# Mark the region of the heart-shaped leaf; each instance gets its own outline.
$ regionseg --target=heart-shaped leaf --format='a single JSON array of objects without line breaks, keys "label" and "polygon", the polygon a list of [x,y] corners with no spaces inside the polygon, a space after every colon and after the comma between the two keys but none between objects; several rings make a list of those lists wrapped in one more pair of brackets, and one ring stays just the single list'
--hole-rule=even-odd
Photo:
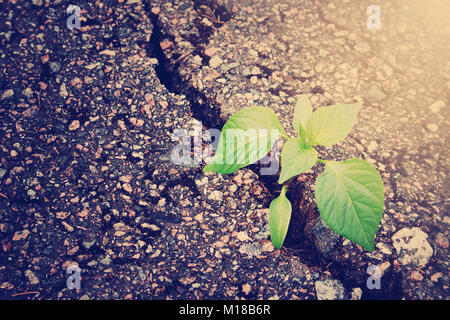
[{"label": "heart-shaped leaf", "polygon": [[305,130],[309,140],[309,145],[317,145],[330,146],[339,142],[345,138],[348,135],[356,121],[358,113],[363,103],[355,103],[353,104],[341,104],[320,108],[314,112],[308,119]]},{"label": "heart-shaped leaf", "polygon": [[216,152],[214,157],[203,169],[204,172],[215,172],[225,174],[232,173],[239,169],[255,162],[264,157],[270,150],[278,138],[280,133],[285,134],[283,129],[274,112],[270,108],[256,106],[243,109],[235,114],[227,121],[222,130]]},{"label": "heart-shaped leaf", "polygon": [[292,207],[290,202],[286,196],[287,187],[283,186],[282,190],[280,195],[271,202],[269,212],[269,228],[272,242],[275,248],[278,249],[282,246],[288,230],[291,215]]},{"label": "heart-shaped leaf", "polygon": [[325,171],[318,178],[316,184],[316,197],[317,205],[323,220],[335,231],[339,234],[357,243],[369,251],[374,251],[374,237],[382,216],[384,203],[384,186],[380,175],[377,170],[364,160],[358,159],[351,159],[343,162],[326,161]]},{"label": "heart-shaped leaf", "polygon": [[290,138],[284,145],[281,154],[281,171],[279,179],[279,184],[283,183],[289,179],[309,169],[316,163],[318,156],[317,152],[314,148],[310,146],[306,146],[302,145],[300,139]]}]

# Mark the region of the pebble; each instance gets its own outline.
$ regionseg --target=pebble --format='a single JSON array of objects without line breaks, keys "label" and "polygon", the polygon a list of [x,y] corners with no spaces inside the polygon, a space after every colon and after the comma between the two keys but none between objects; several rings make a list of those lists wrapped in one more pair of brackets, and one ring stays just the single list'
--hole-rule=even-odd
[{"label": "pebble", "polygon": [[411,280],[417,281],[421,281],[423,280],[423,276],[419,271],[413,270],[415,271],[412,271],[410,276]]},{"label": "pebble", "polygon": [[351,293],[351,300],[361,300],[362,294],[363,293],[361,288],[357,287],[358,288],[353,288],[352,292]]},{"label": "pebble", "polygon": [[210,200],[222,201],[223,199],[223,193],[217,190],[212,191],[208,197],[209,201]]},{"label": "pebble", "polygon": [[439,128],[436,124],[432,123],[428,124],[427,123],[426,127],[430,132],[434,133],[438,132]]},{"label": "pebble", "polygon": [[13,96],[14,95],[14,91],[11,89],[6,90],[3,94],[2,93],[1,100],[3,100]]},{"label": "pebble", "polygon": [[214,56],[210,59],[209,64],[210,67],[215,69],[216,68],[222,64],[223,62],[223,60],[217,55]]},{"label": "pebble", "polygon": [[59,62],[49,62],[49,66],[52,71],[55,72],[55,73],[60,71],[60,68],[61,66]]},{"label": "pebble", "polygon": [[238,240],[243,241],[247,241],[252,239],[248,236],[247,232],[243,231],[239,232],[238,231],[237,238]]},{"label": "pebble", "polygon": [[242,292],[246,295],[248,295],[251,291],[251,285],[247,283],[245,284],[243,284],[242,287]]},{"label": "pebble", "polygon": [[31,284],[34,285],[39,284],[39,280],[35,274],[29,269],[25,271],[25,275],[28,279]]},{"label": "pebble", "polygon": [[429,107],[429,109],[434,113],[439,113],[441,109],[445,107],[445,102],[442,100],[435,100]]},{"label": "pebble", "polygon": [[378,144],[374,141],[371,141],[367,147],[367,151],[370,153],[374,153],[378,148]]},{"label": "pebble", "polygon": [[315,282],[315,288],[318,301],[319,300],[340,300],[344,299],[344,288],[342,284],[339,280],[328,279],[326,280],[320,280]]},{"label": "pebble", "polygon": [[401,265],[412,265],[418,267],[423,267],[427,265],[429,261],[433,254],[433,250],[431,246],[427,240],[428,235],[419,228],[417,226],[412,228],[404,228],[395,233],[392,238],[393,242],[393,245],[397,252],[399,256],[398,260]]},{"label": "pebble", "polygon": [[62,83],[60,87],[59,93],[61,97],[67,97],[68,95],[67,89],[66,88],[66,84],[64,83]]},{"label": "pebble", "polygon": [[13,235],[12,241],[16,241],[25,240],[28,236],[30,234],[29,230],[25,229],[24,230],[15,232],[14,237]]},{"label": "pebble", "polygon": [[80,121],[78,120],[74,120],[69,126],[69,131],[74,131],[80,128]]}]

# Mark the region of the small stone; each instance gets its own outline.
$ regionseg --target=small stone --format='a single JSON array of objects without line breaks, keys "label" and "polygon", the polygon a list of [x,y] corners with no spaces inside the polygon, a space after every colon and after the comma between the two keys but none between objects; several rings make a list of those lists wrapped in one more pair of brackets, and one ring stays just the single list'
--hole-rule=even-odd
[{"label": "small stone", "polygon": [[137,151],[133,151],[132,153],[132,157],[140,159],[142,159],[143,161],[144,157],[144,153],[142,151],[138,152]]},{"label": "small stone", "polygon": [[216,190],[212,192],[211,192],[209,196],[208,197],[209,201],[210,200],[222,201],[223,199],[223,193],[217,190]]},{"label": "small stone", "polygon": [[337,280],[334,280],[329,279],[325,280],[320,280],[315,282],[315,288],[318,301],[319,300],[340,300],[344,299],[344,288],[341,282]]},{"label": "small stone", "polygon": [[25,230],[15,232],[14,236],[13,237],[12,241],[18,241],[26,239],[30,233],[29,230],[25,229]]},{"label": "small stone", "polygon": [[106,265],[106,266],[110,264],[112,260],[111,259],[110,257],[106,257],[101,260],[100,261],[101,264]]},{"label": "small stone", "polygon": [[445,107],[445,102],[442,100],[436,100],[438,101],[434,101],[429,107],[430,110],[434,113],[439,113],[441,109]]},{"label": "small stone", "polygon": [[190,285],[190,284],[194,283],[194,282],[196,279],[196,277],[184,277],[179,279],[180,283],[181,283],[186,286]]},{"label": "small stone", "polygon": [[205,17],[205,18],[202,19],[201,23],[208,27],[212,27],[213,25],[213,24],[210,20]]},{"label": "small stone", "polygon": [[411,280],[418,281],[422,281],[423,279],[423,277],[421,273],[417,271],[413,270],[415,271],[412,271],[410,276]]},{"label": "small stone", "polygon": [[146,229],[150,229],[150,230],[155,232],[160,230],[161,229],[157,226],[153,224],[143,223],[141,226],[141,227]]},{"label": "small stone", "polygon": [[39,284],[39,280],[33,272],[29,269],[25,271],[25,275],[28,279],[30,283],[30,284],[34,285]]},{"label": "small stone", "polygon": [[11,89],[6,90],[3,94],[2,93],[1,100],[3,100],[13,96],[14,95],[14,91]]},{"label": "small stone", "polygon": [[117,125],[118,123],[118,127],[123,131],[126,131],[127,129],[127,128],[124,121],[122,120],[118,120]]},{"label": "small stone", "polygon": [[252,239],[247,235],[247,232],[243,231],[239,232],[238,231],[237,238],[238,240],[243,241],[247,241]]},{"label": "small stone", "polygon": [[36,194],[36,191],[32,189],[30,189],[27,191],[27,195],[31,198],[33,198],[31,199],[35,198]]},{"label": "small stone", "polygon": [[74,229],[72,226],[67,223],[63,221],[62,223],[65,228],[68,232],[72,232]]},{"label": "small stone", "polygon": [[130,184],[128,183],[124,183],[123,186],[123,188],[126,192],[131,193],[132,193],[133,190]]},{"label": "small stone", "polygon": [[59,62],[49,62],[49,66],[51,70],[55,73],[60,71],[60,68],[61,66]]},{"label": "small stone", "polygon": [[107,49],[102,51],[99,53],[102,55],[112,56],[111,57],[116,55],[116,52],[112,50]]},{"label": "small stone", "polygon": [[449,242],[447,237],[442,233],[437,233],[434,239],[436,243],[436,244],[445,249],[447,249],[449,246]]},{"label": "small stone", "polygon": [[392,253],[392,252],[389,248],[385,243],[380,242],[376,244],[376,246],[380,251],[382,253],[386,255],[391,255]]},{"label": "small stone", "polygon": [[436,124],[432,123],[428,124],[427,123],[426,127],[430,132],[435,133],[439,130],[439,128]]},{"label": "small stone", "polygon": [[427,265],[429,261],[433,254],[433,250],[428,241],[427,242],[428,235],[416,226],[412,228],[404,228],[395,233],[392,238],[393,242],[393,245],[397,252],[399,256],[398,260],[401,265],[411,265],[419,267],[423,267]]},{"label": "small stone", "polygon": [[69,126],[69,131],[74,131],[80,128],[80,121],[78,120],[74,120]]},{"label": "small stone", "polygon": [[209,66],[212,68],[216,68],[222,64],[223,62],[223,60],[217,55],[215,55],[215,56],[211,58],[209,62]]},{"label": "small stone", "polygon": [[242,287],[242,292],[246,295],[248,295],[251,291],[251,285],[247,283],[245,284],[243,284]]},{"label": "small stone", "polygon": [[0,179],[2,179],[6,173],[6,169],[0,169]]},{"label": "small stone", "polygon": [[358,287],[357,288],[353,288],[352,292],[351,293],[351,300],[361,300],[362,294],[362,289]]},{"label": "small stone", "polygon": [[199,221],[197,222],[203,223],[204,219],[203,218],[203,213],[201,213],[197,214],[194,218],[194,220]]},{"label": "small stone", "polygon": [[61,211],[56,213],[56,217],[59,219],[63,219],[62,220],[66,218],[70,215],[70,212],[65,212]]},{"label": "small stone", "polygon": [[135,4],[140,4],[142,3],[141,1],[143,0],[127,0],[126,4],[128,5]]},{"label": "small stone", "polygon": [[204,52],[206,56],[212,57],[215,53],[217,53],[219,49],[215,47],[208,47],[210,48],[206,48]]},{"label": "small stone", "polygon": [[439,280],[443,275],[443,273],[442,272],[438,272],[434,274],[430,277],[431,281],[436,282],[440,281]]},{"label": "small stone", "polygon": [[120,177],[119,176],[119,181],[126,183],[130,183],[132,179],[132,175],[125,175]]},{"label": "small stone", "polygon": [[66,84],[64,83],[62,83],[60,87],[59,93],[61,97],[67,97],[68,95],[67,89],[66,88]]},{"label": "small stone", "polygon": [[158,15],[160,12],[160,8],[158,7],[152,7],[151,12],[156,15]]},{"label": "small stone", "polygon": [[378,144],[374,141],[371,141],[367,147],[367,151],[370,153],[374,153],[378,148]]}]

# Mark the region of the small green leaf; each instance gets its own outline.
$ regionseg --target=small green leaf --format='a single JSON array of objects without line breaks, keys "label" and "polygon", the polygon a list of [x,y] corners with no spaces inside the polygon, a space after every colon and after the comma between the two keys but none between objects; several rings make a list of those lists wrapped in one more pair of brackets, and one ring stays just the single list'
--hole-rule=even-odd
[{"label": "small green leaf", "polygon": [[298,133],[300,137],[300,138],[304,138],[301,131],[306,127],[307,122],[313,111],[311,103],[307,95],[301,95],[298,99],[295,107],[293,120],[292,124],[294,128]]},{"label": "small green leaf", "polygon": [[327,224],[331,228],[339,234],[357,243],[369,251],[374,251],[374,238],[383,213],[384,201],[384,186],[380,175],[377,170],[364,160],[358,159],[352,159],[342,162],[326,161],[325,171],[318,178],[316,184],[316,199],[318,208],[323,219]]},{"label": "small green leaf", "polygon": [[340,104],[321,108],[315,111],[308,119],[305,130],[310,140],[310,145],[317,145],[330,146],[339,142],[345,138],[348,135],[356,121],[358,113],[363,103],[355,103],[353,104]]},{"label": "small green leaf", "polygon": [[278,138],[278,134],[285,134],[283,129],[275,114],[271,109],[264,107],[249,107],[238,112],[229,118],[222,130],[217,149],[214,158],[203,169],[204,172],[215,172],[225,174],[232,173],[239,169],[255,162],[264,157],[270,150]]},{"label": "small green leaf", "polygon": [[287,187],[283,186],[280,196],[279,196],[272,201],[270,205],[269,220],[269,228],[272,242],[275,248],[278,249],[282,246],[286,235],[288,230],[291,214],[292,209],[290,201],[287,199],[286,195]]},{"label": "small green leaf", "polygon": [[283,149],[281,153],[281,171],[279,180],[279,184],[283,183],[289,179],[309,169],[316,163],[318,156],[317,151],[313,148],[309,146],[304,147],[299,139],[291,138],[284,144]]}]

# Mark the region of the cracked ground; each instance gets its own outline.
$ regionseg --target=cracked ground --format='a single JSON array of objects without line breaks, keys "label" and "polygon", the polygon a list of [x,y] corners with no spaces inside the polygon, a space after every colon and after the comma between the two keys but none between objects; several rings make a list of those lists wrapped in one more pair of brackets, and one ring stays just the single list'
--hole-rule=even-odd
[{"label": "cracked ground", "polygon": [[[61,0],[0,0],[0,298],[5,299],[448,299],[449,273],[448,244],[450,218],[448,212],[450,65],[450,24],[445,13],[450,10],[448,1],[379,1],[382,24],[378,30],[367,29],[369,1],[243,0],[193,0],[168,1],[130,0],[76,1],[81,10],[81,29],[67,29],[67,8],[72,2]],[[177,142],[171,138],[174,131],[185,128],[193,138],[201,134],[202,129],[221,128],[230,115],[248,106],[263,105],[273,109],[290,135],[294,132],[290,124],[297,95],[307,93],[315,108],[336,103],[365,102],[349,137],[335,147],[319,149],[322,158],[342,160],[357,156],[370,162],[380,171],[385,187],[385,210],[375,240],[376,251],[370,253],[333,232],[320,220],[313,195],[315,178],[323,169],[319,166],[300,176],[287,196],[293,201],[293,221],[283,248],[275,251],[270,241],[267,220],[269,203],[278,193],[277,177],[262,176],[257,164],[228,175],[202,172],[203,163],[181,166],[169,161]],[[81,269],[81,289],[67,289],[67,267],[75,265]],[[377,266],[381,272],[380,289],[368,289],[369,266]]]}]

